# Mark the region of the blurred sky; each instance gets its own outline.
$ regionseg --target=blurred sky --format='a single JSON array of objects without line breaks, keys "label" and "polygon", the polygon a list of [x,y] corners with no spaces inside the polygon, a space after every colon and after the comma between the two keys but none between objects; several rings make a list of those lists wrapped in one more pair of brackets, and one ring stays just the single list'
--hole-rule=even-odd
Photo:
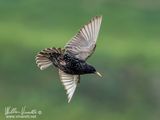
[{"label": "blurred sky", "polygon": [[[35,119],[39,120],[61,119],[68,120],[90,120],[88,119],[97,120],[159,120],[160,116],[160,33],[160,1],[158,0],[100,0],[70,0],[68,1],[60,0],[0,0],[0,85],[0,119],[5,119],[4,110],[6,106],[11,106],[19,108],[25,106],[29,109],[38,109],[42,111],[42,114]],[[80,28],[96,15],[104,15],[95,53],[93,55],[88,61],[91,64],[103,75],[103,79],[93,75],[86,75],[81,77],[81,81],[70,104],[68,104],[64,89],[60,82],[57,70],[52,67],[43,71],[39,70],[35,63],[35,55],[41,50],[48,47],[63,47],[67,41],[71,39],[76,34]]]}]

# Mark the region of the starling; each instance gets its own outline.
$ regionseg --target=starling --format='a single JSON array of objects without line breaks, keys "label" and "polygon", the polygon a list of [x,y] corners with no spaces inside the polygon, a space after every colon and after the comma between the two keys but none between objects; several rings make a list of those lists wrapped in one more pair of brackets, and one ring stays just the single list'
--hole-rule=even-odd
[{"label": "starling", "polygon": [[102,77],[100,73],[96,71],[96,69],[85,61],[92,55],[95,50],[96,46],[96,42],[100,28],[102,19],[102,16],[97,16],[93,18],[92,18],[88,24],[84,25],[74,37],[66,44],[64,48],[54,48],[56,47],[51,48],[47,48],[43,50],[36,55],[36,63],[38,67],[42,70],[43,70],[48,67],[53,65],[57,68],[58,68],[60,79],[66,90],[66,94],[68,95],[68,103],[69,103],[74,93],[78,83],[80,82],[80,75],[87,74],[96,74]]}]

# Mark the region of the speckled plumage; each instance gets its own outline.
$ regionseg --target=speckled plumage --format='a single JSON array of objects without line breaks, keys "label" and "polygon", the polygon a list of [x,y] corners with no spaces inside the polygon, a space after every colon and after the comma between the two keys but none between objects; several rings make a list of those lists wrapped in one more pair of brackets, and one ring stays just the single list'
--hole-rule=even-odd
[{"label": "speckled plumage", "polygon": [[88,64],[83,60],[81,60],[77,58],[73,57],[75,56],[69,55],[67,52],[66,54],[62,54],[51,56],[49,58],[53,63],[54,65],[66,73],[75,75],[79,75],[93,73],[96,71],[95,68]]},{"label": "speckled plumage", "polygon": [[37,54],[36,58],[36,62],[39,68],[42,70],[52,65],[53,65],[58,69],[61,81],[65,88],[68,95],[68,102],[70,102],[76,88],[78,82],[80,82],[80,75],[87,74],[92,74],[90,73],[99,74],[97,75],[101,76],[101,74],[97,72],[95,68],[86,62],[86,61],[93,53],[95,51],[97,38],[99,32],[102,19],[102,16],[96,16],[87,24],[83,26],[77,34],[68,42],[64,48],[65,49],[59,48],[48,48],[43,50]]}]

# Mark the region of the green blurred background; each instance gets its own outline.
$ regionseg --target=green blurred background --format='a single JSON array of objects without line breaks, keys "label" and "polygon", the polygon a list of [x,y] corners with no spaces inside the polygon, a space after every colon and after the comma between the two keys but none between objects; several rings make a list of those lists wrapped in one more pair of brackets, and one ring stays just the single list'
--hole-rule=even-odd
[{"label": "green blurred background", "polygon": [[[42,111],[42,115],[38,116],[37,120],[160,120],[160,4],[159,0],[101,0],[71,0],[67,1],[61,0],[0,0],[0,120],[5,119],[4,110],[6,106],[20,107],[25,106],[29,109],[37,109]],[[72,101],[68,104],[64,89],[59,80],[59,77],[56,69],[50,68],[43,71],[39,70],[35,63],[35,55],[41,50],[48,47],[63,47],[68,40],[73,37],[80,28],[80,27],[96,15],[103,15],[103,20],[95,54],[87,61],[92,64],[96,67],[96,68],[103,76],[103,78],[93,75],[86,75],[81,77],[81,82],[73,97]]]}]

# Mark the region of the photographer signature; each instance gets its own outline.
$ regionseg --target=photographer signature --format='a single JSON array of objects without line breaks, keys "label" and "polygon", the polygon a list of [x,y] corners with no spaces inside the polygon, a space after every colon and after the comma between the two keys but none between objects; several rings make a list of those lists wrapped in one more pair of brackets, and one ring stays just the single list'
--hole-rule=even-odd
[{"label": "photographer signature", "polygon": [[6,108],[5,106],[5,115],[14,115],[12,114],[18,115],[16,114],[25,115],[34,115],[38,114],[38,115],[42,114],[42,111],[36,109],[32,109],[30,110],[25,107],[27,106],[24,106],[19,109],[16,107],[7,106]]}]

